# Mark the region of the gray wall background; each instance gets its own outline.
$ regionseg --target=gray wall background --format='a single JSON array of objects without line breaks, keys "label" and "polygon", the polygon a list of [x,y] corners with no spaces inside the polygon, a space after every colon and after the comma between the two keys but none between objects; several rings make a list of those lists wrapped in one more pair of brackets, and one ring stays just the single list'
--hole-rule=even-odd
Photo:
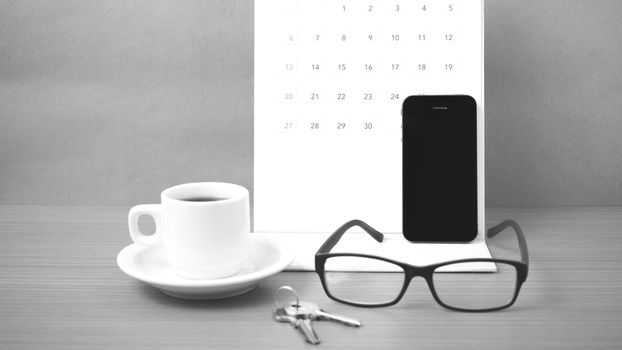
[{"label": "gray wall background", "polygon": [[[0,204],[56,204],[123,205],[157,201],[159,190],[181,182],[215,180],[234,182],[253,188],[253,2],[249,0],[191,1],[25,1],[0,1]],[[487,205],[622,205],[622,1],[552,0],[536,1],[490,0],[486,1],[486,137]]]}]

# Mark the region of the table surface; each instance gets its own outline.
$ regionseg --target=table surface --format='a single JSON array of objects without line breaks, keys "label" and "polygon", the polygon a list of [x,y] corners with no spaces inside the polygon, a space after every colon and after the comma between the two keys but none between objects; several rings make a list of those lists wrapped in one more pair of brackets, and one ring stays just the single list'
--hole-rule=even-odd
[{"label": "table surface", "polygon": [[386,308],[366,309],[342,305],[327,298],[314,272],[283,272],[263,281],[253,291],[235,298],[216,301],[186,301],[173,298],[125,275],[116,265],[116,254],[130,242],[126,222],[128,207],[0,206],[0,349],[39,348],[130,348],[134,349],[185,348],[273,349],[312,348],[288,325],[274,322],[271,316],[273,292],[280,286],[289,285],[298,290],[304,299],[315,301],[329,311],[361,319],[365,325],[360,328],[351,328],[329,322],[314,322],[315,327],[322,340],[321,348],[470,348],[474,349],[501,348],[621,348],[622,338],[622,208],[488,208],[487,225],[492,225],[506,218],[513,218],[521,224],[527,237],[531,260],[529,275],[515,306],[500,312],[474,314],[447,311],[436,304],[422,279],[413,280],[406,295],[399,304]]}]

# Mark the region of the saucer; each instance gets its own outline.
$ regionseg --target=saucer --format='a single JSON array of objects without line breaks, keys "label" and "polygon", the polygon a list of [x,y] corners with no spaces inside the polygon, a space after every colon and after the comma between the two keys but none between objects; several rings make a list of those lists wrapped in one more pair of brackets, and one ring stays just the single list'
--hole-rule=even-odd
[{"label": "saucer", "polygon": [[121,250],[117,257],[117,264],[124,273],[138,280],[148,284],[171,296],[184,299],[205,300],[228,298],[243,294],[252,290],[261,280],[276,274],[284,269],[292,262],[294,257],[292,253],[284,249],[273,241],[264,237],[256,237],[251,233],[250,255],[248,260],[244,263],[242,268],[237,274],[224,278],[208,280],[194,280],[181,277],[174,272],[172,267],[166,258],[162,245],[152,246],[141,245],[134,243]]}]

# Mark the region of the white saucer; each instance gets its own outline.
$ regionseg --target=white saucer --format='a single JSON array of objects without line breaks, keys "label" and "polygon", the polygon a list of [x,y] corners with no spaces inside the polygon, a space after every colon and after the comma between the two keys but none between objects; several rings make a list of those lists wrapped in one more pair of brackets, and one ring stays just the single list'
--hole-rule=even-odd
[{"label": "white saucer", "polygon": [[117,263],[121,270],[130,276],[161,290],[165,294],[182,299],[205,300],[227,298],[243,294],[253,289],[261,280],[278,273],[284,269],[292,262],[294,257],[292,253],[282,248],[273,241],[264,237],[257,237],[251,234],[251,244],[249,260],[244,263],[241,271],[235,275],[225,278],[210,280],[193,280],[180,277],[173,271],[172,267],[166,259],[163,247],[159,246],[148,246],[136,244],[131,244],[120,251],[117,257]]}]

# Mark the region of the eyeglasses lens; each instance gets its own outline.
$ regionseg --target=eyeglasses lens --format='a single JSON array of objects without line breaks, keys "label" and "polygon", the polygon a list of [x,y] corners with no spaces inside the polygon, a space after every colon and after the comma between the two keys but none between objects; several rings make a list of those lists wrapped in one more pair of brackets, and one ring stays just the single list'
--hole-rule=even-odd
[{"label": "eyeglasses lens", "polygon": [[[399,295],[404,285],[405,275],[403,270],[400,266],[381,260],[362,257],[339,256],[328,258],[325,263],[325,281],[328,292],[334,297],[338,299],[355,303],[372,305],[388,303],[395,300]],[[364,269],[378,271],[383,271],[382,273],[363,271]]]},{"label": "eyeglasses lens", "polygon": [[439,299],[446,305],[457,308],[471,310],[480,310],[501,307],[508,305],[511,301],[515,293],[517,281],[517,273],[516,268],[512,265],[504,263],[495,262],[496,271],[482,272],[442,272],[440,271],[455,270],[453,271],[467,270],[465,265],[470,263],[461,263],[445,265],[433,273],[433,282],[434,288]]}]

